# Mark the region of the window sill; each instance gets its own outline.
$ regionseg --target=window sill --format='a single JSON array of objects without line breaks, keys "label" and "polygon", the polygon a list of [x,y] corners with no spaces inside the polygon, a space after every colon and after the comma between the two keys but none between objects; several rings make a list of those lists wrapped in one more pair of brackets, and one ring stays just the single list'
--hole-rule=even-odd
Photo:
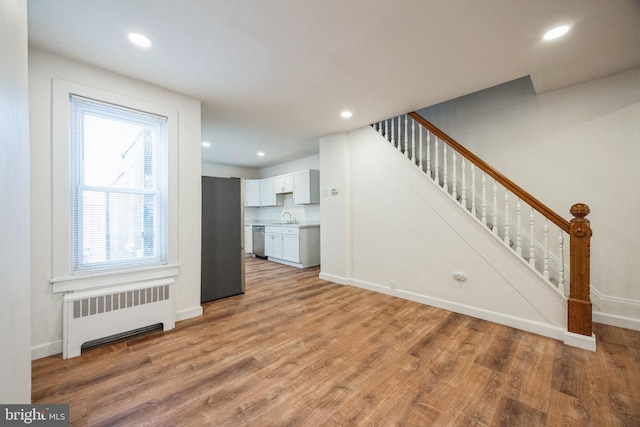
[{"label": "window sill", "polygon": [[60,293],[94,289],[121,285],[149,280],[168,278],[177,276],[179,273],[179,264],[167,264],[169,265],[156,266],[132,270],[73,276],[66,276],[53,278],[49,281],[53,286],[53,293]]}]

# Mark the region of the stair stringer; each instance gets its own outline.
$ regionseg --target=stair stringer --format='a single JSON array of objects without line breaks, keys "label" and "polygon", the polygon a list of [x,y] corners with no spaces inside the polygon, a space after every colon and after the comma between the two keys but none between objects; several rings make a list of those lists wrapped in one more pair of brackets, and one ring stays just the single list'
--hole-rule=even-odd
[{"label": "stair stringer", "polygon": [[[566,340],[566,299],[499,239],[491,233],[475,218],[470,215],[449,195],[410,162],[374,130],[367,127],[347,134],[349,140],[351,212],[350,224],[352,240],[350,284],[441,308],[561,340]],[[451,278],[457,272],[467,275],[467,282],[457,282]],[[375,188],[378,195],[372,194],[371,188]]]}]

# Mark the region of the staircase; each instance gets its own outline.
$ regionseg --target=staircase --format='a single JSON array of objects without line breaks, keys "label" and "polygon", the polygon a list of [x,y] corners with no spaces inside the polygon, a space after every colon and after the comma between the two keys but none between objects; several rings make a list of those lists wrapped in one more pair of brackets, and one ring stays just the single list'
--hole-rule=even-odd
[{"label": "staircase", "polygon": [[576,346],[595,349],[592,329],[589,275],[589,248],[591,232],[589,221],[585,218],[589,212],[588,206],[580,203],[573,205],[570,211],[574,218],[568,221],[521,188],[415,112],[402,115],[370,125],[388,144],[407,160],[407,165],[417,168],[425,177],[449,196],[463,210],[480,224],[509,250],[513,256],[533,271],[567,302],[567,328],[569,338],[575,334],[593,339],[593,348],[579,344]]}]

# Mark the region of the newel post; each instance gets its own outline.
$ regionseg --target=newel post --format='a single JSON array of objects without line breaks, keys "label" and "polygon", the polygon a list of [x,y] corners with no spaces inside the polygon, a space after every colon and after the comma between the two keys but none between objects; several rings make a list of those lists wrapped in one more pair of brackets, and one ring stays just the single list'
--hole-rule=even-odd
[{"label": "newel post", "polygon": [[592,305],[590,299],[590,240],[592,233],[589,220],[585,218],[591,211],[586,204],[578,203],[571,207],[570,212],[574,217],[570,222],[570,293],[568,301],[568,331],[577,334],[592,336]]}]

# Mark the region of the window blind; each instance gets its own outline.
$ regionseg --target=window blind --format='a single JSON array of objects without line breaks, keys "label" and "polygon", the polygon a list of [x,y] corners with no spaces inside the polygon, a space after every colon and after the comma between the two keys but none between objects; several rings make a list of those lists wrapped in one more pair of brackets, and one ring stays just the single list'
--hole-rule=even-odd
[{"label": "window blind", "polygon": [[167,262],[167,118],[70,94],[70,165],[72,212],[72,270],[74,274],[126,269],[163,264]]}]

